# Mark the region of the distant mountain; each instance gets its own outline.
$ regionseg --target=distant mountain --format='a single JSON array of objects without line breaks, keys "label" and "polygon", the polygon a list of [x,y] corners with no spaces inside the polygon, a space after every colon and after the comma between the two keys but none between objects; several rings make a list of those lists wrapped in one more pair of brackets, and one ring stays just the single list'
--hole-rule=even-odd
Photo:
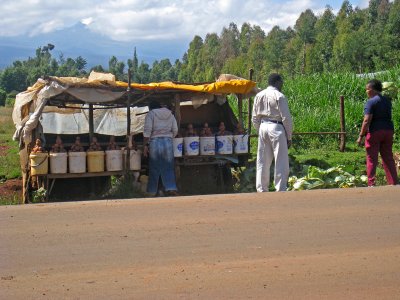
[{"label": "distant mountain", "polygon": [[118,42],[100,34],[93,33],[83,24],[79,23],[74,26],[61,30],[32,37],[27,36],[7,37],[0,37],[0,70],[10,65],[17,60],[25,60],[29,57],[34,57],[36,49],[49,43],[55,45],[54,49],[51,53],[54,58],[58,59],[61,54],[66,58],[74,58],[81,56],[87,60],[87,69],[95,65],[102,65],[108,69],[108,62],[111,56],[116,56],[118,60],[126,62],[128,59],[133,57],[134,49],[136,47],[139,64],[142,60],[151,65],[153,61],[163,59],[168,57],[173,65],[176,59],[181,59],[185,51],[188,49],[189,41],[178,40],[170,41],[149,41],[125,42]]}]

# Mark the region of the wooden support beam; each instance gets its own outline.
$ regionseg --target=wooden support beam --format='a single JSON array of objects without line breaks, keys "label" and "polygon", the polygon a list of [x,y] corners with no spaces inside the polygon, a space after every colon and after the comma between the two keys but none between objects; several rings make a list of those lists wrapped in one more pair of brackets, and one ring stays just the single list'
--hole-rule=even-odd
[{"label": "wooden support beam", "polygon": [[127,174],[130,168],[130,149],[132,145],[133,140],[132,142],[133,137],[131,135],[131,114],[130,110],[131,104],[131,72],[129,68],[128,73],[128,82],[127,91],[128,95],[127,96],[127,102],[126,106],[127,112],[127,142],[128,144],[126,148],[126,152],[125,169]]},{"label": "wooden support beam", "polygon": [[176,94],[174,99],[175,101],[175,116],[177,123],[178,129],[180,128],[181,120],[180,103],[180,95]]},{"label": "wooden support beam", "polygon": [[343,152],[345,151],[346,141],[346,135],[345,130],[346,132],[345,125],[345,111],[344,100],[344,96],[341,96],[340,99],[340,132],[341,130],[340,139],[340,151]]},{"label": "wooden support beam", "polygon": [[94,134],[94,117],[93,108],[93,104],[89,104],[89,144],[90,144],[93,138]]},{"label": "wooden support beam", "polygon": [[[247,129],[249,136],[251,133],[251,127],[252,122],[251,122],[252,104],[252,99],[250,96],[248,99],[248,110],[247,115],[248,120]],[[251,69],[249,71],[249,80],[252,80],[254,71],[255,70]],[[248,148],[250,154],[251,152],[251,148],[250,137],[248,140]]]},{"label": "wooden support beam", "polygon": [[243,121],[243,95],[241,94],[239,94],[237,95],[238,99],[238,109],[239,119],[239,123],[243,126],[244,126]]}]

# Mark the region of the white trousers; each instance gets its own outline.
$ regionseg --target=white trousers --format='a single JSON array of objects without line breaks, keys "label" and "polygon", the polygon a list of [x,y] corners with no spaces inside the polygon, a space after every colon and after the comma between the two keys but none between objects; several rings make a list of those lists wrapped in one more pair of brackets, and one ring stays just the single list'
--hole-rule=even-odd
[{"label": "white trousers", "polygon": [[270,167],[273,160],[275,160],[274,183],[276,191],[286,191],[289,172],[289,164],[287,140],[286,134],[283,125],[274,123],[262,122],[260,125],[258,141],[258,146],[256,168],[256,186],[257,192],[269,192],[270,174]]}]

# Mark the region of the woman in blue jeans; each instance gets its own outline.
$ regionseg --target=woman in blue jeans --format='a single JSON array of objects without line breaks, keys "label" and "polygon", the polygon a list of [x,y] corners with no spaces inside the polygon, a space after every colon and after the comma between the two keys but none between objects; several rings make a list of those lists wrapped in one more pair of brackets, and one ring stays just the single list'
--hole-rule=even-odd
[{"label": "woman in blue jeans", "polygon": [[173,146],[173,138],[177,135],[178,131],[177,123],[175,118],[170,110],[164,107],[161,107],[160,103],[156,101],[152,101],[149,105],[149,113],[146,115],[143,134],[144,138],[144,155],[145,157],[149,156],[149,179],[147,189],[147,193],[154,197],[157,193],[160,177],[166,193],[168,196],[178,195],[175,176]]}]

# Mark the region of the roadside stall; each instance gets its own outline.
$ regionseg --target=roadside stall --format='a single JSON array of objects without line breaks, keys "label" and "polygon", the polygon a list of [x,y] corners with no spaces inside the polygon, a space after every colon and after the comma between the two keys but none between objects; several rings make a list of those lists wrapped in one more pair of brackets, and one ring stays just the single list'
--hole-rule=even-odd
[{"label": "roadside stall", "polygon": [[[170,108],[176,117],[182,135],[176,139],[176,170],[179,189],[186,193],[197,193],[193,183],[194,177],[200,184],[204,178],[205,187],[209,186],[208,181],[215,182],[214,188],[220,188],[229,185],[229,165],[243,165],[248,159],[249,147],[248,136],[243,129],[243,102],[257,91],[254,82],[229,75],[222,76],[214,83],[188,83],[164,82],[144,84],[116,81],[112,74],[92,72],[88,78],[56,77],[41,78],[28,90],[17,95],[12,117],[16,128],[14,139],[20,142],[20,158],[23,177],[23,202],[30,201],[30,193],[40,186],[44,187],[48,197],[62,188],[72,193],[73,188],[67,185],[74,179],[78,192],[83,193],[86,187],[92,194],[100,187],[106,187],[110,177],[131,174],[137,180],[148,172],[146,162],[141,156],[143,145],[143,125],[150,101],[156,100]],[[219,128],[221,121],[231,135],[220,138],[216,137],[204,139],[186,136],[189,124],[201,132],[206,126],[215,133]],[[228,94],[235,94],[238,101],[239,120],[236,118],[227,100]],[[235,146],[233,133],[237,130],[238,126],[242,129],[241,150]],[[201,150],[202,140],[210,142]],[[64,182],[67,186],[57,187],[58,182]],[[199,193],[213,192],[212,188],[203,192],[200,187]],[[211,143],[214,138],[215,146]]]}]

